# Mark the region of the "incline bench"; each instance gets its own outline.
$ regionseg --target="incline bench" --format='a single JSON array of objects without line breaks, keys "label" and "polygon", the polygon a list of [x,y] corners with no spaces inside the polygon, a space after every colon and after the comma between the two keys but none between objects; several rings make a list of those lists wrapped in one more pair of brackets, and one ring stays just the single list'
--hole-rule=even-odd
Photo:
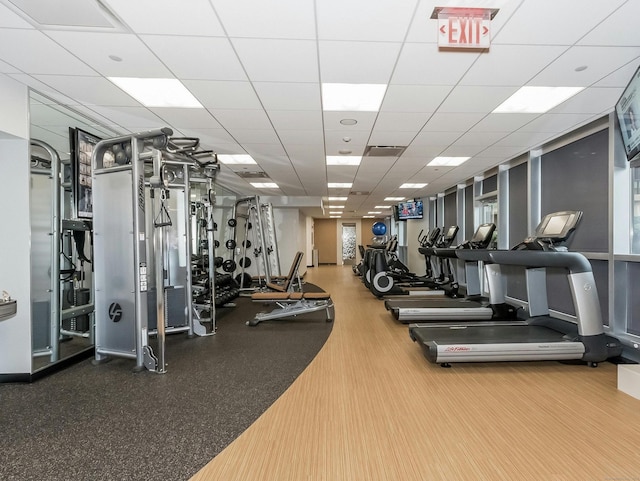
[{"label": "incline bench", "polygon": [[250,326],[255,326],[261,322],[267,320],[276,320],[322,310],[326,310],[327,316],[327,322],[332,321],[334,316],[333,302],[329,293],[325,292],[291,292],[293,281],[297,276],[303,255],[303,252],[297,252],[288,275],[283,285],[271,284],[266,285],[272,290],[265,292],[257,292],[252,294],[251,298],[253,302],[274,303],[279,307],[267,313],[259,313],[252,319],[245,323]]}]

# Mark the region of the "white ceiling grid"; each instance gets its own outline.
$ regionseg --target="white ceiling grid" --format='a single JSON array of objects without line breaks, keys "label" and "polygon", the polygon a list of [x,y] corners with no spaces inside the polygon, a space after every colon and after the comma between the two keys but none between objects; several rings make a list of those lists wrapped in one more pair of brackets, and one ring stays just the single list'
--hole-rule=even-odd
[{"label": "white ceiling grid", "polygon": [[[350,215],[361,216],[389,196],[428,197],[612,111],[615,103],[640,61],[640,31],[636,27],[640,2],[633,0],[447,0],[140,0],[102,0],[120,23],[114,29],[40,25],[17,8],[18,0],[0,0],[0,74],[5,74],[123,133],[169,126],[179,135],[200,136],[202,146],[220,153],[253,155],[257,166],[224,166],[220,180],[241,194],[300,196],[346,195],[355,190],[369,193],[349,196],[344,210]],[[435,6],[474,6],[500,9],[492,24],[492,47],[486,52],[440,50],[437,45],[437,21],[430,19]],[[179,78],[205,109],[146,108],[109,81],[108,76]],[[321,82],[388,84],[380,112],[323,112]],[[524,85],[580,86],[586,89],[546,114],[491,114],[498,105]],[[409,146],[400,157],[364,157],[360,166],[325,166],[325,156],[347,151],[361,156],[367,145]],[[265,171],[280,189],[256,189],[233,171]],[[473,156],[460,167],[425,167],[437,155]],[[59,135],[65,126],[38,126],[38,135]],[[398,189],[403,182],[428,182],[424,189]],[[352,189],[327,189],[327,182],[352,182]],[[358,122],[350,127],[339,121],[352,118]]]}]

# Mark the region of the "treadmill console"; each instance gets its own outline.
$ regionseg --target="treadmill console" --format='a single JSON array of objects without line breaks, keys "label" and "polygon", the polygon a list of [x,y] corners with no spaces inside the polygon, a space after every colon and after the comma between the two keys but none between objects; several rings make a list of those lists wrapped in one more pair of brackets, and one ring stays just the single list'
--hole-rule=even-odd
[{"label": "treadmill console", "polygon": [[576,228],[582,217],[582,211],[560,211],[553,213],[547,214],[538,225],[533,236],[527,238],[521,243],[514,247],[513,250],[551,250],[560,251],[567,250],[566,244]]}]

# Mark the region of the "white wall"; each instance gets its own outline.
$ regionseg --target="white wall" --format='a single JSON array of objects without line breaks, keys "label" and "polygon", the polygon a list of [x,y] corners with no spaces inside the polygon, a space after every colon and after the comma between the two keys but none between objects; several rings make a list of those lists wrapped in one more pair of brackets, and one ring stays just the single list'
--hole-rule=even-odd
[{"label": "white wall", "polygon": [[31,315],[30,292],[30,241],[29,184],[30,180],[29,165],[29,146],[28,91],[26,87],[0,75],[0,164],[2,171],[0,178],[0,205],[2,209],[2,216],[0,232],[0,290],[6,290],[17,302],[17,315],[0,323],[0,374],[26,374],[31,372]]},{"label": "white wall", "polygon": [[418,242],[418,235],[421,229],[424,229],[423,236],[428,230],[428,220],[426,215],[422,220],[414,219],[405,221],[407,225],[407,240],[408,266],[410,271],[419,275],[425,275],[426,271],[426,265],[424,256],[418,252],[419,243]]}]

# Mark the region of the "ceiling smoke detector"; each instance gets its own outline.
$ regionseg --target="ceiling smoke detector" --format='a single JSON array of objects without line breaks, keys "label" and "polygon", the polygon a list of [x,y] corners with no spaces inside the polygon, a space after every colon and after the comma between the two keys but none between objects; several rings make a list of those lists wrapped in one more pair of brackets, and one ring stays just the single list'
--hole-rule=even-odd
[{"label": "ceiling smoke detector", "polygon": [[363,156],[374,157],[398,157],[406,150],[407,146],[367,146],[364,151]]}]

